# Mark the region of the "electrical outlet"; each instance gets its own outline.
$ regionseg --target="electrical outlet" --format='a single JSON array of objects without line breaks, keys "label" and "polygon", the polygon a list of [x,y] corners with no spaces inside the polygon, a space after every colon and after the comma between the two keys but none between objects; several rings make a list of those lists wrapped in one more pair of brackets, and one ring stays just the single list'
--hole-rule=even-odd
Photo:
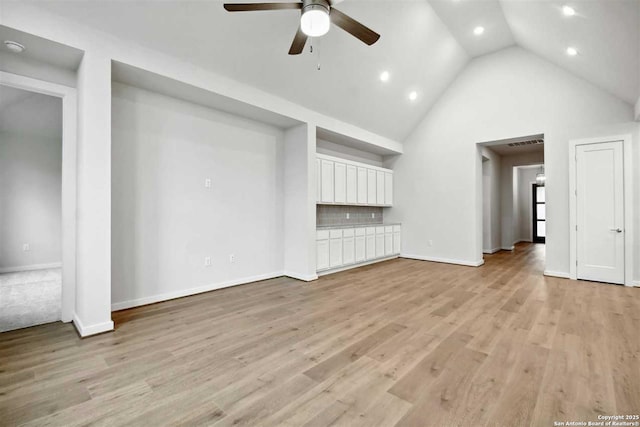
[{"label": "electrical outlet", "polygon": [[350,213],[346,213],[346,219],[349,219],[350,217]]},{"label": "electrical outlet", "polygon": [[375,218],[375,213],[371,213],[371,218]]},{"label": "electrical outlet", "polygon": [[23,243],[23,251],[30,251],[30,245],[29,243],[25,243],[24,245]]},{"label": "electrical outlet", "polygon": [[229,257],[229,262],[231,263],[235,263],[235,254],[230,254]]},{"label": "electrical outlet", "polygon": [[205,257],[204,262],[204,266],[210,266],[212,265],[212,261],[211,257]]},{"label": "electrical outlet", "polygon": [[206,178],[205,181],[205,188],[211,188],[212,184],[212,180],[210,178]]},{"label": "electrical outlet", "polygon": [[431,247],[433,246],[433,240],[428,240],[428,246]]}]

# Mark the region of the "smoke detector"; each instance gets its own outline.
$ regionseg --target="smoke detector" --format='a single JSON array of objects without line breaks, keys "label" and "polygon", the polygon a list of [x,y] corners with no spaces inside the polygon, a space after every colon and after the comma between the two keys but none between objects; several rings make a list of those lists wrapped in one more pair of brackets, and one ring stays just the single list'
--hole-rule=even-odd
[{"label": "smoke detector", "polygon": [[4,43],[7,48],[8,49],[13,52],[17,53],[21,53],[25,50],[25,46],[17,42],[9,40],[5,40]]}]

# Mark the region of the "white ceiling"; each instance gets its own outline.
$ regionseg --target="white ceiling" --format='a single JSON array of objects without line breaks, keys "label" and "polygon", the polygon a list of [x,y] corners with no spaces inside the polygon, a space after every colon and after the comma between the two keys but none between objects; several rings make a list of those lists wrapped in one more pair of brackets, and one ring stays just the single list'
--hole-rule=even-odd
[{"label": "white ceiling", "polygon": [[[499,0],[485,0],[481,1],[461,0],[429,0],[429,3],[459,42],[470,55],[474,57],[493,52],[514,45],[515,41],[512,33],[503,13]],[[483,27],[486,31],[480,36],[475,36],[473,30],[479,26]]]},{"label": "white ceiling", "polygon": [[[68,1],[36,1],[38,6],[94,28],[153,49],[159,50],[350,123],[387,137],[402,141],[469,60],[468,56],[425,0],[387,0],[373,1],[349,0],[339,3],[338,8],[381,34],[381,39],[370,47],[336,27],[316,43],[313,56],[306,48],[304,55],[292,56],[287,54],[299,22],[299,11],[291,10],[243,13],[227,13],[222,6],[222,1],[182,1],[178,0],[124,1],[92,0]],[[378,76],[385,69],[392,75],[388,82],[382,83]],[[418,91],[418,99],[411,103],[407,97],[411,90]],[[319,59],[322,70],[316,70]]]},{"label": "white ceiling", "polygon": [[[30,0],[43,8],[91,27],[144,46],[161,51],[387,137],[402,141],[443,93],[471,58],[517,44],[606,90],[629,103],[635,103],[640,93],[640,0],[346,0],[337,4],[340,9],[383,35],[378,43],[369,47],[335,27],[316,43],[313,56],[307,49],[301,56],[288,56],[287,52],[298,24],[299,12],[290,10],[246,13],[229,13],[224,11],[220,0],[148,0],[144,1],[76,0]],[[568,19],[560,13],[563,3],[576,8],[577,15]],[[564,51],[570,43],[581,52],[577,57],[568,57]],[[378,77],[384,69],[392,75],[388,83],[382,83]],[[485,26],[485,33],[479,37],[473,36],[473,28],[478,25]],[[417,102],[409,102],[406,95],[414,89],[418,92]],[[315,70],[319,59],[321,71]]]}]

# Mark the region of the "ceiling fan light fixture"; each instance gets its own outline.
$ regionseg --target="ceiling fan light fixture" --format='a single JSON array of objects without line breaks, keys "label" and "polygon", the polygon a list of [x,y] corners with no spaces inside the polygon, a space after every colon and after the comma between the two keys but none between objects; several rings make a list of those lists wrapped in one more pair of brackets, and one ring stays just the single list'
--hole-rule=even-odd
[{"label": "ceiling fan light fixture", "polygon": [[329,9],[325,5],[318,3],[313,3],[304,6],[300,22],[301,29],[308,37],[319,37],[324,35],[329,31],[331,23],[329,15]]}]

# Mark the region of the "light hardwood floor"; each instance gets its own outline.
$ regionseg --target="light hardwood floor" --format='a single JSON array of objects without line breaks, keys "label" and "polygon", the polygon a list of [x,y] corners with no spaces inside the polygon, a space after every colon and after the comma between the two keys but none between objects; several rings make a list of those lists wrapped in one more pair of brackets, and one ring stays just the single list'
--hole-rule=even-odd
[{"label": "light hardwood floor", "polygon": [[640,414],[640,289],[542,277],[543,245],[518,245],[515,251],[488,256],[484,267],[474,268],[400,259],[323,277],[311,284],[280,278],[114,313],[116,332],[80,340],[71,325],[58,323],[0,334],[0,425],[134,425],[387,426],[447,426],[451,425],[552,426],[554,421],[597,421],[598,415]]}]

